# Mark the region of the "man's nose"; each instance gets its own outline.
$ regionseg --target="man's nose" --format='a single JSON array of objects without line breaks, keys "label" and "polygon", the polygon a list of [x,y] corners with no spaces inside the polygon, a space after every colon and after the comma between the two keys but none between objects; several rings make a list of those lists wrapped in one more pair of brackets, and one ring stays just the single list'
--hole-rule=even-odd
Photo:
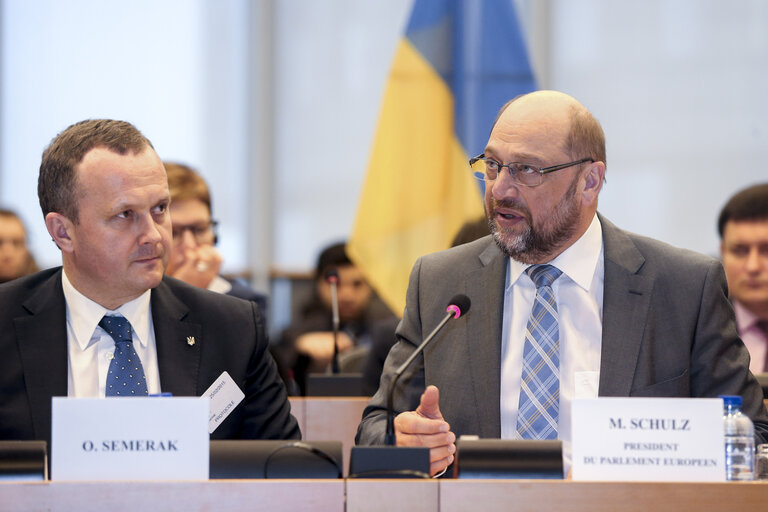
[{"label": "man's nose", "polygon": [[507,199],[511,197],[515,197],[519,195],[519,189],[520,185],[513,180],[507,168],[504,168],[499,170],[496,180],[490,183],[491,189],[491,193],[496,200]]},{"label": "man's nose", "polygon": [[140,229],[141,243],[156,243],[163,239],[162,238],[159,227],[151,213],[149,213],[141,218],[139,229]]},{"label": "man's nose", "polygon": [[762,264],[766,264],[761,258],[759,247],[755,246],[750,248],[746,261],[746,269],[751,272],[758,272],[760,269]]}]

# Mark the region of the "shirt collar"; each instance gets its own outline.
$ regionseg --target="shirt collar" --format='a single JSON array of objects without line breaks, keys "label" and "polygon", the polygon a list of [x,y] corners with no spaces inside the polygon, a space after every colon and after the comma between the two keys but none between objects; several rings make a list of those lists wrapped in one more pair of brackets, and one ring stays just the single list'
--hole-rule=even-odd
[{"label": "shirt collar", "polygon": [[62,284],[67,310],[67,316],[80,349],[85,350],[89,344],[94,332],[104,314],[121,315],[130,322],[135,336],[142,347],[146,347],[149,339],[151,316],[150,306],[151,290],[146,291],[135,299],[122,305],[115,310],[108,310],[76,290],[67,277],[66,273],[62,268]]},{"label": "shirt collar", "polygon": [[738,330],[740,335],[755,326],[759,320],[758,317],[737,300],[733,299],[733,303]]},{"label": "shirt collar", "polygon": [[[579,239],[554,259],[546,263],[557,267],[564,274],[584,290],[589,291],[591,286],[596,268],[599,262],[603,244],[601,225],[596,213],[587,230]],[[513,286],[530,265],[511,259],[508,271],[508,286]]]}]

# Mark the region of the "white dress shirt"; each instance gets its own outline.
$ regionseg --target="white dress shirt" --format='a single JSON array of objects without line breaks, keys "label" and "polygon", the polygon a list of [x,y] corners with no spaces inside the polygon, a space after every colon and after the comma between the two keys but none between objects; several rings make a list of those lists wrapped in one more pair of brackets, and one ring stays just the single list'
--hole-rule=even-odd
[{"label": "white dress shirt", "polygon": [[151,292],[147,290],[144,294],[113,311],[108,310],[77,291],[62,270],[62,283],[66,306],[66,317],[68,348],[68,397],[105,397],[106,378],[109,366],[114,353],[115,343],[111,336],[97,324],[105,314],[122,315],[131,323],[134,348],[139,356],[145,373],[149,393],[153,394],[161,392],[154,330],[150,305]]},{"label": "white dress shirt", "polygon": [[[553,283],[552,288],[556,299],[559,316],[560,358],[560,393],[558,427],[558,438],[563,441],[564,458],[567,472],[570,468],[571,452],[571,402],[573,398],[597,398],[599,377],[602,325],[604,266],[602,230],[596,214],[587,231],[571,246],[549,263],[562,271],[562,275]],[[501,419],[501,437],[505,439],[517,439],[517,420],[526,327],[536,295],[536,287],[525,271],[530,266],[510,259],[507,271],[507,286],[505,290],[502,335],[502,354],[500,403]]]},{"label": "white dress shirt", "polygon": [[750,370],[753,374],[762,373],[768,370],[765,366],[766,358],[768,354],[768,340],[757,324],[759,318],[736,300],[733,301],[738,331],[741,338],[748,350],[750,355]]}]

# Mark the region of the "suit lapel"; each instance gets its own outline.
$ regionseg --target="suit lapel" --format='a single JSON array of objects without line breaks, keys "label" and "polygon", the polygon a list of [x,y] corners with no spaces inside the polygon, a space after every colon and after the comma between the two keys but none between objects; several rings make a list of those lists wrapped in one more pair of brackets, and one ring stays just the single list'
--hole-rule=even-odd
[{"label": "suit lapel", "polygon": [[51,397],[56,396],[67,396],[67,372],[68,358],[67,343],[66,310],[61,281],[61,270],[55,273],[28,299],[22,305],[29,314],[14,319],[16,335],[32,417],[35,439],[50,439],[51,415]]},{"label": "suit lapel", "polygon": [[171,393],[175,396],[197,396],[205,390],[198,389],[199,373],[203,340],[201,324],[185,321],[190,310],[173,294],[165,279],[158,287],[152,290],[151,306],[155,333],[160,378],[162,391]]},{"label": "suit lapel", "polygon": [[472,301],[472,307],[467,319],[465,335],[469,348],[470,367],[475,400],[478,408],[478,415],[482,437],[496,438],[500,437],[500,407],[501,341],[505,280],[507,265],[507,260],[492,240],[486,249],[479,256],[482,267],[466,275],[466,288]]},{"label": "suit lapel", "polygon": [[632,382],[634,376],[650,303],[653,278],[638,274],[645,260],[629,237],[600,215],[603,233],[605,270],[604,278],[603,323],[599,390],[599,396],[629,396]]}]

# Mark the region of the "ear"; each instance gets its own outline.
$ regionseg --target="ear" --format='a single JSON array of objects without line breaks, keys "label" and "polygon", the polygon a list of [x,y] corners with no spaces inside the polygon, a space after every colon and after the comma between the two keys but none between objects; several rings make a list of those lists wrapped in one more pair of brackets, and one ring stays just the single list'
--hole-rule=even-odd
[{"label": "ear", "polygon": [[73,252],[73,242],[71,237],[74,225],[68,218],[61,214],[56,212],[49,212],[45,218],[45,222],[48,232],[58,247],[64,252]]},{"label": "ear", "polygon": [[605,164],[600,161],[598,162],[593,162],[585,171],[583,175],[583,179],[582,202],[584,206],[595,206],[604,181],[605,171]]}]

